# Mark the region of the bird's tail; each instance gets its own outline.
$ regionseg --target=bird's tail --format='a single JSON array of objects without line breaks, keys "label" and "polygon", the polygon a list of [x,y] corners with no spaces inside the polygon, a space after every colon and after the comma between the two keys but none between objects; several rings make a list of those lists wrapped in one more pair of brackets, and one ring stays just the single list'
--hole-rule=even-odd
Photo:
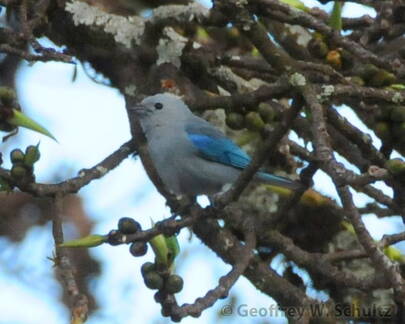
[{"label": "bird's tail", "polygon": [[267,183],[271,185],[289,189],[292,190],[297,190],[303,188],[303,184],[300,182],[289,179],[285,177],[277,176],[263,172],[259,172],[256,174],[256,178]]}]

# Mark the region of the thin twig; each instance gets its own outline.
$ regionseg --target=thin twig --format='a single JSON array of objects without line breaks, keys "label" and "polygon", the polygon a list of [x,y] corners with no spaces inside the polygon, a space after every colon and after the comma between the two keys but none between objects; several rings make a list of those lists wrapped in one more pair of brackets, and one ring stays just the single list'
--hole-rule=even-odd
[{"label": "thin twig", "polygon": [[202,311],[214,305],[218,300],[227,296],[229,291],[239,278],[246,270],[253,255],[252,251],[256,244],[255,234],[251,227],[245,231],[245,241],[246,243],[242,252],[239,256],[238,262],[234,264],[230,272],[220,278],[218,286],[210,290],[202,297],[196,299],[194,303],[190,304],[184,304],[179,306],[174,302],[175,300],[167,296],[168,305],[165,305],[165,298],[162,302],[162,308],[167,307],[172,320],[176,321],[190,315],[194,317],[199,317]]},{"label": "thin twig", "polygon": [[326,167],[333,180],[346,212],[349,216],[361,244],[373,261],[373,265],[385,274],[399,297],[403,299],[405,296],[405,284],[396,265],[392,263],[390,259],[377,247],[366,228],[357,209],[354,204],[352,198],[348,185],[341,185],[344,183],[342,171],[343,169],[335,160],[329,142],[329,136],[327,132],[326,122],[323,108],[319,103],[311,85],[307,84],[301,88],[304,98],[311,110],[313,118],[313,138],[315,146],[315,153],[320,162]]},{"label": "thin twig", "polygon": [[20,183],[11,177],[10,172],[0,167],[0,176],[10,184],[17,187],[22,191],[30,193],[38,197],[52,197],[59,194],[75,193],[92,181],[102,177],[111,170],[116,167],[135,150],[135,146],[133,140],[130,140],[122,145],[120,148],[97,164],[89,169],[84,169],[80,171],[78,176],[56,184],[26,183]]},{"label": "thin twig", "polygon": [[67,252],[66,248],[59,247],[64,241],[62,226],[62,221],[61,217],[63,210],[62,211],[63,196],[58,195],[55,199],[55,208],[52,221],[52,230],[55,243],[56,258],[55,261],[62,285],[69,297],[70,309],[72,318],[71,323],[84,323],[88,315],[88,301],[86,296],[80,292],[74,275],[75,271]]}]

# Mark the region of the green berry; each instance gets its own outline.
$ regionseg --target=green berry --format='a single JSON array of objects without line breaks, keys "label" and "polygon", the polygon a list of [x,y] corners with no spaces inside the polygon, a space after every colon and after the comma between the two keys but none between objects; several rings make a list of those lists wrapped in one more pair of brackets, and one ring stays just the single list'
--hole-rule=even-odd
[{"label": "green berry", "polygon": [[124,217],[120,219],[118,223],[118,229],[121,233],[126,234],[133,234],[140,230],[141,230],[141,226],[138,222],[131,218],[127,217]]},{"label": "green berry", "polygon": [[24,164],[28,165],[26,166],[31,166],[36,162],[38,161],[40,157],[40,153],[38,147],[39,146],[35,146],[31,145],[26,148],[24,159]]},{"label": "green berry", "polygon": [[15,179],[19,180],[25,177],[28,173],[28,171],[24,166],[20,165],[13,165],[12,169],[11,170],[11,176]]},{"label": "green berry", "polygon": [[115,230],[111,230],[108,235],[107,239],[107,243],[108,243],[113,246],[115,246],[123,243],[122,240],[122,235],[119,231]]},{"label": "green berry", "polygon": [[227,114],[226,119],[226,123],[229,128],[236,130],[240,130],[244,128],[244,118],[242,114],[232,112],[232,113]]},{"label": "green berry", "polygon": [[247,128],[252,131],[259,131],[263,129],[265,125],[265,124],[260,116],[257,112],[250,112],[245,116],[245,120],[246,126]]},{"label": "green berry", "polygon": [[275,120],[277,115],[274,109],[269,104],[265,103],[260,103],[259,105],[259,109],[258,111],[261,117],[265,122],[269,123]]},{"label": "green berry", "polygon": [[363,80],[368,81],[375,75],[377,74],[379,70],[375,65],[371,64],[366,64],[364,65],[360,65],[354,68],[355,75],[356,75],[360,76]]},{"label": "green berry", "polygon": [[365,83],[363,79],[361,77],[357,76],[352,76],[351,78],[350,76],[350,81],[356,85],[363,86],[365,85]]},{"label": "green berry", "polygon": [[307,47],[309,52],[315,57],[321,59],[325,58],[325,57],[329,51],[329,49],[327,45],[322,39],[318,37],[313,37],[308,43]]},{"label": "green berry", "polygon": [[165,283],[165,289],[168,293],[173,294],[180,292],[183,288],[183,280],[180,276],[176,275],[173,274],[172,276],[171,274]]},{"label": "green berry", "polygon": [[385,70],[381,69],[379,69],[377,73],[373,75],[373,76],[369,81],[369,85],[376,87],[388,86],[389,85],[397,81],[395,75]]},{"label": "green berry", "polygon": [[147,287],[151,289],[155,289],[159,290],[163,288],[164,283],[163,279],[158,273],[153,271],[148,273],[144,276],[144,282]]},{"label": "green berry", "polygon": [[154,299],[157,303],[161,303],[163,302],[163,298],[162,291],[157,291],[154,295]]},{"label": "green berry", "polygon": [[385,167],[388,171],[394,175],[405,174],[405,163],[403,160],[396,158],[397,159],[392,159],[386,162]]},{"label": "green berry", "polygon": [[148,262],[144,263],[141,267],[141,272],[144,277],[146,274],[156,270],[156,267],[154,263],[150,262]]},{"label": "green berry", "polygon": [[24,153],[19,149],[15,149],[11,151],[10,156],[11,162],[14,164],[20,162],[22,162],[24,159]]},{"label": "green berry", "polygon": [[130,248],[130,252],[133,256],[137,257],[145,255],[147,252],[147,244],[144,242],[135,242],[131,244]]}]

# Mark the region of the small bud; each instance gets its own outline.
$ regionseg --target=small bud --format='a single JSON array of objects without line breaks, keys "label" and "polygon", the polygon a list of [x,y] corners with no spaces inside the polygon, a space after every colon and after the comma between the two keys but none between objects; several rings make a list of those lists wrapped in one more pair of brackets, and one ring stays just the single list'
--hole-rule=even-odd
[{"label": "small bud", "polygon": [[38,145],[36,146],[31,145],[26,148],[24,159],[24,164],[31,167],[34,163],[38,161],[40,157],[40,151],[39,153]]},{"label": "small bud", "polygon": [[25,177],[28,173],[28,171],[24,166],[20,165],[13,165],[11,169],[11,176],[15,179],[19,180]]},{"label": "small bud", "polygon": [[168,293],[173,294],[180,292],[183,288],[183,280],[180,276],[176,275],[170,275],[166,282],[165,283],[165,289]]},{"label": "small bud", "polygon": [[149,272],[151,273],[147,273],[144,277],[144,282],[147,287],[151,289],[155,289],[159,290],[163,288],[164,282],[162,277],[156,272]]},{"label": "small bud", "polygon": [[120,219],[118,223],[118,229],[121,233],[126,234],[133,234],[140,230],[141,230],[141,226],[138,222],[131,218],[127,217],[124,217]]},{"label": "small bud", "polygon": [[14,164],[20,162],[22,162],[24,159],[24,153],[19,149],[15,149],[11,151],[10,156],[11,162]]},{"label": "small bud", "polygon": [[137,257],[145,255],[147,252],[147,244],[144,242],[135,242],[131,244],[130,248],[130,252],[133,256]]}]

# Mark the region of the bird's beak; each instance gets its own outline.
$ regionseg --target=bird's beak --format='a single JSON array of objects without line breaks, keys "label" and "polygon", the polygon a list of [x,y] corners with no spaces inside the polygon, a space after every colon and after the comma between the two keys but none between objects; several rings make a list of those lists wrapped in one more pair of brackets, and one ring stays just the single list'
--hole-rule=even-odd
[{"label": "bird's beak", "polygon": [[147,110],[145,106],[140,103],[133,105],[130,109],[130,111],[141,117],[142,116],[144,116],[147,112]]}]

